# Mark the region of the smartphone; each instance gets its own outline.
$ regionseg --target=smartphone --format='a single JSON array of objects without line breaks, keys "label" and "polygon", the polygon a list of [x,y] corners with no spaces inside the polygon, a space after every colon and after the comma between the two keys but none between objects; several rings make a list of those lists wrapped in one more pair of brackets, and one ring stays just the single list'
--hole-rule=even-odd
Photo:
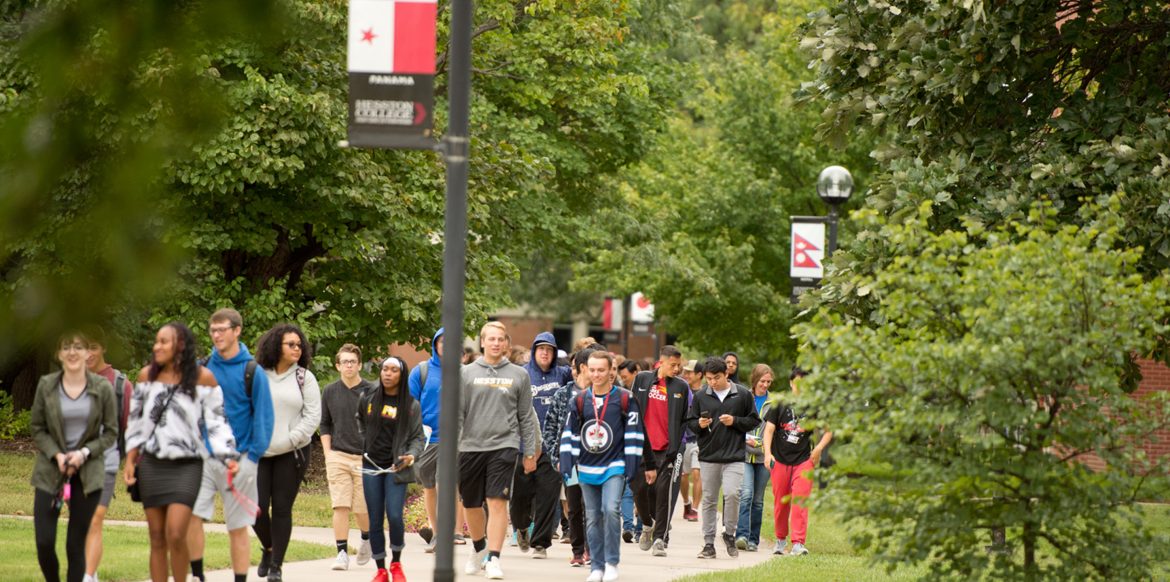
[{"label": "smartphone", "polygon": [[707,418],[707,419],[711,418],[711,412],[709,411],[701,411],[700,416],[700,418]]}]

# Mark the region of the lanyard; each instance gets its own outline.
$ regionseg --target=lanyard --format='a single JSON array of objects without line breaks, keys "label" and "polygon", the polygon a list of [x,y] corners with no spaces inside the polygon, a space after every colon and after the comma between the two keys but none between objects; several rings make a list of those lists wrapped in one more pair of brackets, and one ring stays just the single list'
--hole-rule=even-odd
[{"label": "lanyard", "polygon": [[612,386],[610,390],[606,395],[603,404],[599,414],[595,394],[591,387],[590,392],[591,400],[595,414],[595,422],[601,423],[605,415],[611,395],[613,394]]}]

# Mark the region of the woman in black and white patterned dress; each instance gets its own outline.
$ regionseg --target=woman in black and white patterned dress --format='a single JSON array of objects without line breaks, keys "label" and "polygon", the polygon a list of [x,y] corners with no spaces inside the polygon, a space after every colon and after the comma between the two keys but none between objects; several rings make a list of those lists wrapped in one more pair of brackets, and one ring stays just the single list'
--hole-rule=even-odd
[{"label": "woman in black and white patterned dress", "polygon": [[126,438],[127,459],[124,476],[128,485],[138,483],[148,523],[151,548],[150,567],[152,581],[167,581],[168,556],[175,581],[185,582],[188,570],[187,527],[202,478],[202,457],[207,454],[199,422],[205,425],[211,449],[210,454],[224,462],[232,475],[237,471],[235,441],[225,417],[222,392],[213,374],[199,364],[195,355],[196,338],[185,325],[173,321],[158,331],[153,349],[153,363],[140,372],[133,394]]}]

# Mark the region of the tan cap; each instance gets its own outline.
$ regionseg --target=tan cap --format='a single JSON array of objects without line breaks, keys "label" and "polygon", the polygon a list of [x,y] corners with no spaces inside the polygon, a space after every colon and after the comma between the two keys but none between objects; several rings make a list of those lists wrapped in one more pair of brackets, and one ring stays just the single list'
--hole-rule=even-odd
[{"label": "tan cap", "polygon": [[698,360],[688,360],[684,366],[683,365],[683,370],[689,372],[693,372],[698,364]]}]

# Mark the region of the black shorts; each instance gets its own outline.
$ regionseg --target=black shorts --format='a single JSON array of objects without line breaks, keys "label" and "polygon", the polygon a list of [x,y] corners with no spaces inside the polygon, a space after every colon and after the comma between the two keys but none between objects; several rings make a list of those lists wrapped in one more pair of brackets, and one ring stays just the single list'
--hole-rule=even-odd
[{"label": "black shorts", "polygon": [[507,448],[493,451],[459,453],[459,491],[465,508],[481,508],[486,498],[509,499],[512,486],[513,476],[519,453],[517,449]]}]

